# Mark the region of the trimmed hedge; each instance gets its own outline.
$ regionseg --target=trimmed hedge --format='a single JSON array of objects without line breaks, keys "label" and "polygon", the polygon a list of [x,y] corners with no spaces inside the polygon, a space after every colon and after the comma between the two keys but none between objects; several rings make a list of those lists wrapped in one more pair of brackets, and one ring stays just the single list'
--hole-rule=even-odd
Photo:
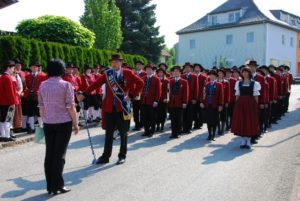
[{"label": "trimmed hedge", "polygon": [[[111,55],[115,53],[115,52],[107,50],[103,50],[83,48],[78,46],[71,46],[69,45],[51,42],[43,42],[33,39],[27,39],[20,36],[0,36],[0,65],[3,66],[7,60],[12,59],[18,58],[21,60],[24,67],[28,67],[32,62],[36,61],[40,62],[43,67],[46,67],[47,61],[53,58],[59,58],[67,62],[71,62],[75,64],[82,70],[85,64],[93,65],[96,64],[101,64],[105,66],[110,66],[110,61]],[[147,63],[147,59],[140,55],[136,55],[122,54],[125,62],[130,66],[134,66],[134,60],[140,60]]]}]

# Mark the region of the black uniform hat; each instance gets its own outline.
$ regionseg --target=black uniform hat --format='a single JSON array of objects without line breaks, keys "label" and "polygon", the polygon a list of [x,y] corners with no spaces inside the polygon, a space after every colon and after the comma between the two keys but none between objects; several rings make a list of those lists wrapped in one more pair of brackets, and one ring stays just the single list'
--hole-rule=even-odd
[{"label": "black uniform hat", "polygon": [[210,70],[208,73],[208,75],[216,75],[214,76],[218,77],[218,74],[216,70]]},{"label": "black uniform hat", "polygon": [[164,68],[168,68],[168,67],[166,63],[161,63],[157,66],[160,68],[162,66],[166,67]]},{"label": "black uniform hat", "polygon": [[144,62],[140,60],[136,60],[138,61],[135,61],[135,65],[139,64],[144,65]]},{"label": "black uniform hat", "polygon": [[201,70],[202,72],[204,69],[204,68],[201,64],[197,63],[194,64],[194,69],[195,67],[199,67]]},{"label": "black uniform hat", "polygon": [[256,72],[260,73],[261,75],[266,76],[266,74],[262,69],[258,69]]},{"label": "black uniform hat", "polygon": [[9,60],[7,61],[5,66],[7,67],[11,67],[15,66],[15,62],[13,60]]},{"label": "black uniform hat", "polygon": [[248,61],[247,65],[250,66],[260,66],[256,63],[258,62],[254,60],[249,60],[251,61]]},{"label": "black uniform hat", "polygon": [[226,73],[225,70],[221,69],[220,69],[216,71],[218,72],[216,73],[222,72],[225,77]]},{"label": "black uniform hat", "polygon": [[183,66],[183,68],[189,67],[194,68],[194,67],[190,62],[186,62]]},{"label": "black uniform hat", "polygon": [[165,75],[166,75],[166,71],[160,68],[159,67],[156,71],[157,75],[159,72],[163,72],[164,74]]},{"label": "black uniform hat", "polygon": [[70,62],[69,61],[66,65],[66,68],[74,68],[74,65]]},{"label": "black uniform hat", "polygon": [[182,72],[182,70],[180,66],[174,66],[173,68],[172,66],[171,72],[175,72],[173,71],[178,70],[181,72]]},{"label": "black uniform hat", "polygon": [[156,69],[155,65],[153,64],[150,64],[146,65],[144,69],[147,70],[145,69],[149,68],[155,71]]},{"label": "black uniform hat", "polygon": [[34,61],[31,65],[31,66],[35,66],[40,67],[41,66],[38,61]]}]

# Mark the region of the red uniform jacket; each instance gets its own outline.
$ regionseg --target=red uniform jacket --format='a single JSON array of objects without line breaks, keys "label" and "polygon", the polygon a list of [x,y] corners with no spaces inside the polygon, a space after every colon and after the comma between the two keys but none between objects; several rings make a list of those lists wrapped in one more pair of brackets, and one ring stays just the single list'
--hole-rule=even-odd
[{"label": "red uniform jacket", "polygon": [[153,105],[153,102],[157,102],[158,103],[160,99],[161,95],[161,84],[160,79],[156,76],[154,75],[151,77],[150,86],[148,93],[146,95],[146,86],[147,76],[145,76],[141,79],[144,81],[144,87],[142,91],[141,98],[141,104],[148,105]]},{"label": "red uniform jacket", "polygon": [[187,104],[188,102],[189,93],[189,89],[188,82],[182,78],[178,80],[176,94],[173,94],[173,88],[175,84],[175,79],[171,79],[170,84],[170,94],[169,107],[172,108],[183,108],[183,104]]},{"label": "red uniform jacket", "polygon": [[205,74],[201,73],[198,77],[198,99],[197,99],[200,103],[200,100],[204,99],[203,98],[205,88],[207,81],[208,83],[208,78]]},{"label": "red uniform jacket", "polygon": [[288,77],[284,75],[283,74],[280,78],[280,84],[279,82],[280,87],[280,91],[279,96],[284,96],[288,93],[289,89]]},{"label": "red uniform jacket", "polygon": [[274,98],[276,97],[275,94],[276,96],[275,90],[277,90],[277,86],[275,78],[271,77],[272,76],[267,76],[266,81],[268,82],[269,86],[269,101],[272,102],[277,99]]},{"label": "red uniform jacket", "polygon": [[79,92],[81,90],[82,82],[81,81],[81,77],[79,76],[74,76],[78,85],[79,89]]},{"label": "red uniform jacket", "polygon": [[[86,74],[83,74],[81,77],[81,86],[80,91],[84,91],[96,81],[94,75],[90,74],[88,77]],[[93,94],[93,95],[97,92],[94,90],[89,94]]]},{"label": "red uniform jacket", "polygon": [[161,87],[162,91],[161,93],[160,102],[162,102],[166,99],[168,99],[169,88],[170,80],[166,78],[165,77],[162,81],[161,79]]},{"label": "red uniform jacket", "polygon": [[[218,82],[214,82],[214,91],[212,101],[212,108],[214,108],[214,109],[220,106],[223,106],[224,104],[224,92],[222,84]],[[209,107],[208,98],[208,93],[209,87],[211,83],[209,81],[206,85],[205,90],[204,99],[201,100],[201,103],[203,103],[205,107],[205,108]]]},{"label": "red uniform jacket", "polygon": [[166,76],[169,80],[171,78],[171,74],[167,72],[166,71]]},{"label": "red uniform jacket", "polygon": [[139,72],[141,73],[136,72],[136,75],[140,77],[141,78],[142,78],[148,74],[144,71]]},{"label": "red uniform jacket", "polygon": [[197,75],[193,74],[195,73],[190,73],[190,75],[185,74],[181,76],[183,80],[184,79],[188,81],[189,89],[189,96],[188,101],[191,102],[193,100],[197,100],[198,98],[198,80]]},{"label": "red uniform jacket", "polygon": [[78,91],[79,89],[79,85],[78,85],[76,77],[72,76],[74,75],[65,74],[62,78],[64,80],[70,83],[71,83],[71,84],[73,87],[74,91]]},{"label": "red uniform jacket", "polygon": [[229,103],[230,103],[230,96],[231,98],[230,93],[230,85],[229,81],[225,80],[219,82],[223,85],[224,100],[224,104]]},{"label": "red uniform jacket", "polygon": [[235,94],[235,85],[237,81],[237,79],[233,77],[230,77],[228,81],[229,81],[230,87],[229,94],[230,92],[230,103],[234,103],[236,99]]},{"label": "red uniform jacket", "polygon": [[266,93],[265,84],[265,80],[263,76],[258,74],[256,74],[256,75],[253,79],[258,82],[259,82],[259,83],[261,86],[260,94],[258,98],[258,103],[261,104],[265,104],[266,102]]},{"label": "red uniform jacket", "polygon": [[292,83],[293,85],[293,75],[289,72],[287,73],[289,84],[289,91],[291,88]]},{"label": "red uniform jacket", "polygon": [[1,76],[0,77],[0,105],[3,106],[8,106],[15,105],[17,104],[16,99],[17,95],[16,92],[16,88],[10,75],[9,75],[5,73]]},{"label": "red uniform jacket", "polygon": [[[96,94],[99,95],[103,94],[102,93],[102,91],[101,86],[100,88],[96,90]],[[95,81],[99,78],[101,74],[93,74],[95,79]]]},{"label": "red uniform jacket", "polygon": [[266,79],[265,81],[265,87],[266,91],[265,89],[266,99],[266,103],[267,105],[270,101],[270,86],[268,82],[267,81]]},{"label": "red uniform jacket", "polygon": [[[144,84],[143,80],[136,75],[134,73],[132,70],[130,70],[122,68],[122,72],[121,72],[123,79],[122,89],[124,90],[126,96],[128,96],[130,89],[134,89],[131,93],[134,97],[138,96],[141,91],[142,91]],[[84,91],[85,94],[92,94],[90,93],[98,88],[99,88],[104,84],[106,84],[106,94],[104,99],[102,103],[102,109],[107,113],[111,113],[113,108],[113,94],[108,82],[105,74],[100,76],[96,82],[95,82]],[[121,105],[119,101],[117,101],[116,108],[117,113],[122,111]],[[136,86],[134,88],[132,87],[135,83]]]},{"label": "red uniform jacket", "polygon": [[33,90],[32,87],[32,80],[33,76],[32,74],[28,74],[25,79],[26,83],[26,86],[24,90],[24,97],[26,98],[28,97],[28,93],[32,91],[33,91],[36,97],[37,97],[39,88],[41,83],[49,78],[47,76],[45,73],[38,73],[36,76]]}]

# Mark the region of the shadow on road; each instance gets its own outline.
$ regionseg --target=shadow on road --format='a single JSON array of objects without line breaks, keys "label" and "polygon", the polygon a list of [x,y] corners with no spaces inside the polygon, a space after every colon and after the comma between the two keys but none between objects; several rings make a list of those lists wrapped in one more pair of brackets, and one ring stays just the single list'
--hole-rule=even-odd
[{"label": "shadow on road", "polygon": [[[23,176],[25,177],[20,177],[12,179],[6,180],[9,182],[13,181],[12,182],[20,189],[16,190],[13,190],[5,193],[1,195],[1,198],[15,198],[21,196],[25,194],[29,191],[37,191],[45,189],[45,194],[41,194],[30,198],[25,199],[28,201],[32,200],[46,200],[52,198],[46,195],[46,182],[45,180],[33,181],[26,179],[27,176]],[[65,183],[69,186],[77,185],[81,183],[84,178],[89,177],[99,172],[101,172],[111,168],[116,165],[112,164],[109,164],[111,165],[99,166],[93,165],[73,171],[65,173],[64,175]]]},{"label": "shadow on road", "polygon": [[217,149],[211,152],[209,156],[204,157],[202,164],[205,165],[213,164],[213,163],[230,161],[235,159],[243,155],[250,153],[253,150],[250,150],[240,149],[239,144],[240,146],[240,140],[242,140],[238,137],[234,138],[227,144],[223,145],[219,145],[213,144],[208,146],[215,149],[217,146]]},{"label": "shadow on road", "polygon": [[204,134],[200,134],[202,135],[197,135],[183,142],[182,143],[175,146],[168,150],[168,152],[177,153],[175,152],[180,152],[186,150],[190,150],[197,149],[203,147],[210,142],[206,140],[206,137],[208,137]]},{"label": "shadow on road", "polygon": [[[151,138],[143,138],[144,140],[140,142],[132,144],[128,149],[130,151],[137,150],[143,148],[150,148],[163,145],[164,144],[166,144],[171,133],[167,133],[165,132],[156,137],[157,133],[154,135],[155,137]],[[138,137],[141,138],[141,136]]]}]

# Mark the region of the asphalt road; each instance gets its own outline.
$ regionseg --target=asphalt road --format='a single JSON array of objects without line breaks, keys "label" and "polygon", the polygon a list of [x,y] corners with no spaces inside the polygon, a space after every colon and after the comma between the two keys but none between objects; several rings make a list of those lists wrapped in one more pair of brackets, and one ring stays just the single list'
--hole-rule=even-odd
[{"label": "asphalt road", "polygon": [[[207,132],[206,128],[194,132],[177,140],[169,140],[170,131],[157,135],[150,139],[141,137],[142,132],[130,133],[127,162],[121,166],[115,166],[120,142],[116,141],[111,163],[103,166],[91,165],[92,157],[87,138],[87,134],[84,130],[77,136],[73,136],[68,150],[65,171],[65,184],[73,190],[65,195],[50,196],[46,194],[43,170],[44,145],[31,143],[0,150],[0,200],[24,200],[31,201],[35,200],[82,201],[193,201],[300,201],[300,98],[299,93],[300,85],[293,87],[289,113],[262,138],[257,145],[253,146],[253,150],[239,150],[240,139],[230,134],[220,137],[213,143],[206,142]],[[94,127],[91,131],[96,149],[97,157],[102,153],[104,136],[104,131]]]}]

